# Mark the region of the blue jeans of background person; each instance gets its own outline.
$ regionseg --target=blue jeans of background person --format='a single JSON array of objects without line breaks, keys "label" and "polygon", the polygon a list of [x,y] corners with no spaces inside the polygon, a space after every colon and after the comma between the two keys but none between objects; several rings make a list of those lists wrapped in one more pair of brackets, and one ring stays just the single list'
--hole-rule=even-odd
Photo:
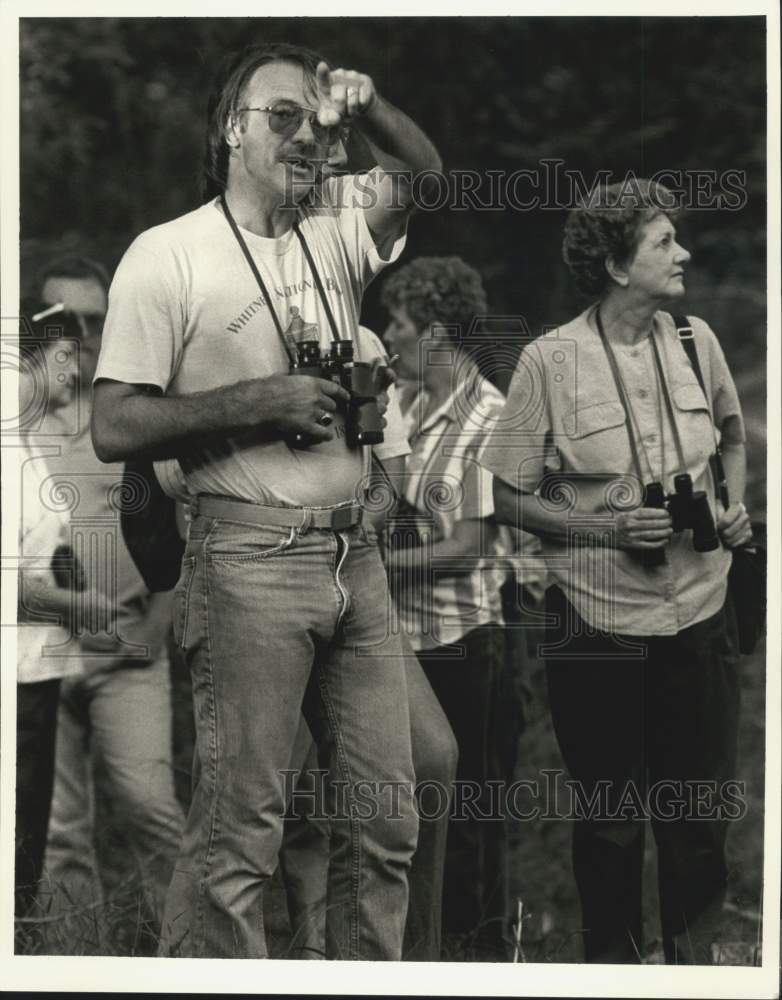
[{"label": "blue jeans of background person", "polygon": [[[409,961],[440,961],[444,868],[452,787],[456,774],[458,750],[453,732],[433,691],[414,653],[403,637],[411,732],[412,752],[417,788],[417,804],[422,805],[417,846],[409,874],[409,902],[404,934],[403,959]],[[304,959],[322,958],[325,954],[326,892],[329,844],[329,822],[322,819],[322,791],[316,752],[308,727],[302,722],[291,766],[296,771],[294,801],[285,821],[280,863],[293,937],[286,957]]]},{"label": "blue jeans of background person", "polygon": [[120,661],[112,668],[63,681],[58,718],[54,788],[45,863],[46,882],[52,895],[48,908],[60,911],[101,901],[102,892],[95,849],[95,763],[100,763],[113,818],[125,833],[143,882],[147,905],[159,925],[166,891],[170,882],[184,824],[183,810],[176,798],[173,776],[171,687],[168,656],[165,651],[153,662]]},{"label": "blue jeans of background person", "polygon": [[[665,954],[668,964],[709,964],[711,945],[720,941],[720,926],[727,876],[725,849],[729,812],[723,784],[736,778],[737,731],[739,710],[738,657],[735,617],[729,598],[721,612],[669,636],[616,636],[589,628],[556,586],[547,591],[547,611],[552,615],[544,649],[552,720],[564,761],[587,802],[604,782],[605,806],[577,817],[573,825],[573,866],[581,902],[586,961],[606,963],[637,962],[643,958],[642,892],[645,821],[626,794],[630,784],[644,806],[650,789],[651,826],[657,846],[660,913]],[[715,789],[710,802],[688,801],[696,782]],[[642,646],[642,656],[629,656],[629,645]]]},{"label": "blue jeans of background person", "polygon": [[[264,958],[263,891],[276,866],[286,805],[283,772],[289,768],[302,712],[331,778],[326,805],[335,818],[331,823],[326,929],[326,956],[349,959],[400,959],[408,898],[407,875],[417,838],[407,694],[403,658],[398,643],[384,643],[384,655],[368,655],[386,639],[390,609],[385,575],[371,528],[332,530],[262,527],[197,514],[192,523],[175,598],[175,638],[184,651],[192,676],[196,732],[193,797],[179,858],[166,903],[161,942],[162,955]],[[397,789],[398,805],[392,816],[392,794],[385,782]]]}]

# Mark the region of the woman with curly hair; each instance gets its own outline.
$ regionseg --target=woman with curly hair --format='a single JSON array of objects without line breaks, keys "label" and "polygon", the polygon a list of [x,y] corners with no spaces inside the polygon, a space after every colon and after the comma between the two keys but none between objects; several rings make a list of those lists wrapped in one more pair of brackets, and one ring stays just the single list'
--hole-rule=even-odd
[{"label": "woman with curly hair", "polygon": [[[644,820],[649,815],[657,847],[662,931],[667,962],[709,963],[728,875],[724,854],[727,818],[737,818],[728,791],[735,772],[738,703],[736,622],[726,587],[732,549],[751,539],[750,522],[742,501],[745,482],[744,433],[739,398],[717,339],[706,323],[695,317],[675,321],[668,311],[684,296],[684,270],[691,256],[676,240],[672,193],[654,182],[638,181],[632,189],[618,184],[595,190],[588,204],[569,214],[562,252],[577,286],[592,302],[575,320],[535,341],[523,353],[509,393],[501,429],[487,445],[487,465],[494,474],[497,517],[541,536],[555,584],[547,594],[548,627],[544,652],[554,729],[573,782],[573,866],[581,901],[586,959],[595,962],[633,962],[641,959]],[[710,464],[717,436],[721,443],[731,504],[724,510]],[[678,330],[693,339],[703,379],[703,390]]]},{"label": "woman with curly hair", "polygon": [[[391,531],[387,565],[402,629],[408,637],[454,731],[459,751],[456,796],[448,835],[443,898],[443,931],[458,940],[459,954],[477,959],[501,960],[508,956],[505,933],[508,889],[506,832],[487,781],[510,781],[518,729],[505,658],[501,588],[507,572],[500,559],[512,550],[510,532],[495,525],[491,477],[479,464],[480,453],[504,404],[504,396],[481,375],[465,344],[475,319],[488,311],[480,275],[459,258],[417,258],[387,279],[381,297],[392,318],[385,334],[401,383],[399,398],[412,451],[408,459],[402,503]],[[495,812],[495,820],[477,818],[478,811],[487,816]]]}]

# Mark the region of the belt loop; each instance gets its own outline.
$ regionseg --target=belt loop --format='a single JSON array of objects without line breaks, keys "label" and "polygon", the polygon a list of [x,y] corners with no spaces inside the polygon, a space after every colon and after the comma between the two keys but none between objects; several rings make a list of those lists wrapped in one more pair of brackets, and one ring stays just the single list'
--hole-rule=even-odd
[{"label": "belt loop", "polygon": [[304,534],[309,530],[312,520],[312,511],[308,508],[304,508],[302,512],[302,521],[299,527],[299,531]]}]

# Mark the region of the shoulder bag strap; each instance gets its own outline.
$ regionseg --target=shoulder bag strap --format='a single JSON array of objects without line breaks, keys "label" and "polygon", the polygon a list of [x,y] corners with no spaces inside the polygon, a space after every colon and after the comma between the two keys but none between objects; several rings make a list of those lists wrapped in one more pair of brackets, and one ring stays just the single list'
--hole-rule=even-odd
[{"label": "shoulder bag strap", "polygon": [[[687,317],[679,315],[673,317],[681,344],[690,361],[691,365],[708,404],[709,399],[702,373],[696,348],[693,329]],[[716,430],[710,406],[708,406],[714,432],[715,450],[711,462],[712,469],[721,503],[726,510],[729,505],[729,495],[722,457],[721,448],[717,438]]]}]

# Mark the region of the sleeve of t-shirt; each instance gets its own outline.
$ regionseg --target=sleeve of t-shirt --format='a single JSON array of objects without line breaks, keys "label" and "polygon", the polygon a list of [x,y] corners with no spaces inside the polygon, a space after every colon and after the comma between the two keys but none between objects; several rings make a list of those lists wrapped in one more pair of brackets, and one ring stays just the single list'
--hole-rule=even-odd
[{"label": "sleeve of t-shirt", "polygon": [[723,444],[742,444],[745,440],[745,431],[741,406],[736,387],[719,341],[712,329],[703,320],[693,317],[691,321],[695,335],[700,339],[696,342],[706,344],[709,370],[709,377],[712,393],[712,406],[715,425],[721,430]]},{"label": "sleeve of t-shirt", "polygon": [[100,355],[94,380],[107,379],[133,384],[150,384],[166,390],[178,365],[184,341],[184,315],[183,300],[173,251],[160,247],[150,234],[143,234],[135,240],[122,259],[110,287],[108,309],[103,335]]},{"label": "sleeve of t-shirt", "polygon": [[[403,420],[395,386],[388,388],[389,405],[385,415],[384,441],[380,444],[373,446],[373,452],[381,460],[409,455],[411,450],[405,432]],[[366,327],[360,326],[358,330],[359,340],[359,354],[362,360],[370,362],[376,357],[382,357],[386,363],[388,359],[382,343],[377,335]]]},{"label": "sleeve of t-shirt", "polygon": [[338,207],[337,222],[342,240],[363,288],[384,268],[398,259],[406,244],[406,231],[402,233],[393,243],[387,256],[381,257],[366,220],[366,210],[374,205],[378,197],[378,183],[382,173],[378,167],[365,174],[347,175],[326,181],[324,185],[324,199]]},{"label": "sleeve of t-shirt", "polygon": [[556,453],[552,442],[552,427],[542,354],[534,342],[522,352],[511,382],[505,404],[481,453],[480,463],[491,473],[521,492],[534,493],[547,470],[557,465]]}]

